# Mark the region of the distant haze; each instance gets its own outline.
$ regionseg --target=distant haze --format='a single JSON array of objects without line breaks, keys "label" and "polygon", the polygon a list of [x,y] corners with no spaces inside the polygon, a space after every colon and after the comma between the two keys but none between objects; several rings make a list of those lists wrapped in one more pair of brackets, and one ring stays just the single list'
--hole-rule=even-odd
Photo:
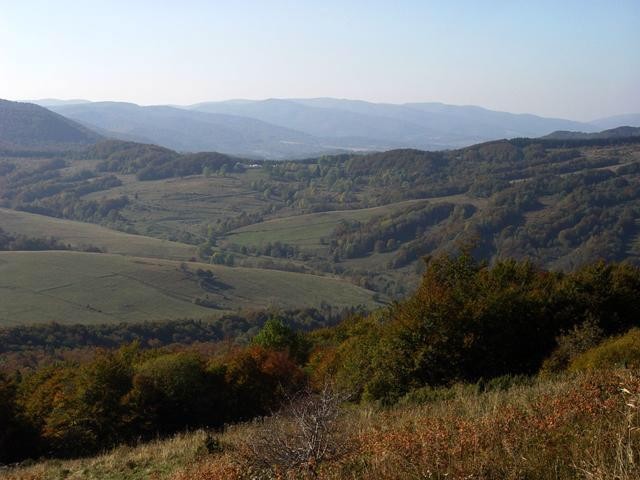
[{"label": "distant haze", "polygon": [[[396,104],[327,98],[309,99],[273,99],[260,101],[240,100],[204,103],[187,106],[145,106],[124,102],[87,102],[83,100],[62,101],[54,99],[37,100],[40,105],[4,101],[6,113],[0,110],[0,127],[4,119],[9,135],[3,140],[12,142],[16,132],[13,126],[21,123],[35,134],[26,111],[38,112],[47,127],[40,128],[41,133],[54,130],[54,126],[73,121],[77,128],[84,128],[106,137],[156,144],[183,152],[214,151],[246,157],[275,159],[302,158],[325,154],[359,151],[377,151],[404,148],[435,150],[455,148],[490,140],[518,137],[537,137],[559,131],[563,138],[577,131],[587,134],[599,131],[600,126],[624,120],[625,125],[640,126],[640,114],[600,119],[598,124],[489,110],[475,106],[455,106],[438,103],[416,103]],[[55,120],[53,111],[63,116]]]},{"label": "distant haze", "polygon": [[352,98],[378,102],[440,102],[459,105],[478,105],[497,110],[590,121],[598,118],[640,111],[640,27],[640,4],[639,0],[591,1],[458,0],[340,1],[239,0],[234,2],[197,0],[172,1],[164,0],[111,1],[35,0],[24,2],[0,0],[0,98],[19,99],[47,98],[131,101],[140,104],[187,104],[236,98],[250,99],[320,97]]}]

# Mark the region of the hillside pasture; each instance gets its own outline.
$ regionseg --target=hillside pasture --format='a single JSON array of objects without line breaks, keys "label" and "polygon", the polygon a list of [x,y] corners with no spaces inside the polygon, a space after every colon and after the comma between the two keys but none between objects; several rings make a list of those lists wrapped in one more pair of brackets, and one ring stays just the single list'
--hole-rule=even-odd
[{"label": "hillside pasture", "polygon": [[[362,305],[375,306],[372,292],[335,278],[262,269],[238,268],[116,255],[60,251],[48,252],[0,252],[0,325],[10,325],[55,322],[87,324],[213,317],[239,309],[264,308],[289,308],[317,306],[324,302],[339,307]],[[210,270],[215,277],[211,287],[203,287],[197,269]],[[207,299],[208,308],[194,303],[197,298]]]},{"label": "hillside pasture", "polygon": [[259,172],[250,171],[243,174],[235,174],[228,176],[216,176],[206,177],[202,175],[149,181],[137,181],[130,176],[122,178],[124,185],[105,191],[93,193],[83,197],[88,200],[104,198],[115,198],[126,194],[132,203],[123,210],[123,214],[134,226],[137,231],[154,237],[173,237],[185,231],[195,235],[202,235],[206,230],[208,225],[215,225],[216,221],[235,217],[244,212],[249,214],[258,212],[270,206],[270,202],[261,197],[259,193],[250,188],[250,182]]},{"label": "hillside pasture", "polygon": [[79,248],[90,246],[95,246],[108,253],[180,260],[187,260],[195,255],[195,246],[139,235],[134,235],[110,229],[93,224],[62,219],[24,212],[0,208],[0,227],[6,231],[31,237],[53,236],[61,242]]},{"label": "hillside pasture", "polygon": [[270,220],[239,228],[230,232],[225,238],[228,242],[243,246],[255,246],[278,242],[297,246],[302,249],[318,252],[325,250],[321,240],[330,236],[337,225],[342,221],[353,222],[351,221],[366,222],[375,217],[387,215],[402,211],[407,208],[419,204],[448,202],[455,203],[475,203],[480,200],[461,195],[452,195],[438,198],[409,200],[376,207],[360,209],[330,211],[292,216]]}]

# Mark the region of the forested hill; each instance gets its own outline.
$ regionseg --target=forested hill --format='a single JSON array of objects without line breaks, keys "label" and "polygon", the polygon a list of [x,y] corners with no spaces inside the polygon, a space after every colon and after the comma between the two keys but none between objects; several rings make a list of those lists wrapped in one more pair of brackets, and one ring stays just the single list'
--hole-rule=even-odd
[{"label": "forested hill", "polygon": [[100,135],[71,120],[40,106],[29,103],[14,102],[0,99],[0,150],[66,150],[92,144],[100,139]]},{"label": "forested hill", "polygon": [[623,126],[606,130],[599,132],[591,133],[567,131],[556,131],[546,136],[542,137],[543,139],[568,140],[601,139],[615,139],[640,137],[640,127]]}]

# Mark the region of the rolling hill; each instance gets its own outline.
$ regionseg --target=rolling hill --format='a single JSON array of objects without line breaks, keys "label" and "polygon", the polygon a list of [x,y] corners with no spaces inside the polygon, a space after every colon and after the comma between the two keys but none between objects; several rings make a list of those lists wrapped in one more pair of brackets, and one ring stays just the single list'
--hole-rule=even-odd
[{"label": "rolling hill", "polygon": [[629,114],[625,114],[612,116],[599,119],[595,120],[590,123],[599,129],[609,129],[614,128],[621,125],[626,125],[634,127],[640,127],[640,113],[633,113]]},{"label": "rolling hill", "polygon": [[101,138],[98,134],[79,124],[63,116],[35,104],[15,102],[0,99],[0,149],[9,150],[62,150],[78,148],[94,143]]},{"label": "rolling hill", "polygon": [[174,260],[187,260],[195,255],[195,246],[139,235],[134,235],[114,230],[93,224],[0,208],[0,227],[13,233],[33,237],[37,237],[45,234],[54,237],[64,244],[68,244],[74,247],[95,246],[108,253],[156,258],[162,258]]},{"label": "rolling hill", "polygon": [[[318,306],[323,302],[336,306],[376,305],[372,292],[336,278],[260,269],[238,268],[116,255],[72,252],[0,252],[0,325],[8,325],[55,322],[68,324],[79,323],[89,324],[185,318],[209,318],[240,309],[277,307],[286,308]],[[204,285],[196,272],[197,268],[213,272],[215,280]],[[206,299],[209,309],[195,302],[197,298]]]},{"label": "rolling hill", "polygon": [[569,140],[598,139],[619,139],[636,137],[640,137],[640,128],[627,126],[619,127],[599,132],[590,133],[566,131],[557,131],[543,137],[543,139]]}]

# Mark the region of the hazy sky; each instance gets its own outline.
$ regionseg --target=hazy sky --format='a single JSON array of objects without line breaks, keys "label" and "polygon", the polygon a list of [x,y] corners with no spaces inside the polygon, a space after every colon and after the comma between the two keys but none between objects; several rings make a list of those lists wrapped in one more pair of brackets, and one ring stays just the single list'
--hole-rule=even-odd
[{"label": "hazy sky", "polygon": [[586,120],[619,113],[640,112],[640,0],[471,0],[319,1],[81,0],[0,0],[0,98],[23,99],[48,97],[130,101],[143,104],[184,104],[233,98],[308,97],[328,96],[385,102],[436,101],[457,104],[474,104],[496,109]]}]

